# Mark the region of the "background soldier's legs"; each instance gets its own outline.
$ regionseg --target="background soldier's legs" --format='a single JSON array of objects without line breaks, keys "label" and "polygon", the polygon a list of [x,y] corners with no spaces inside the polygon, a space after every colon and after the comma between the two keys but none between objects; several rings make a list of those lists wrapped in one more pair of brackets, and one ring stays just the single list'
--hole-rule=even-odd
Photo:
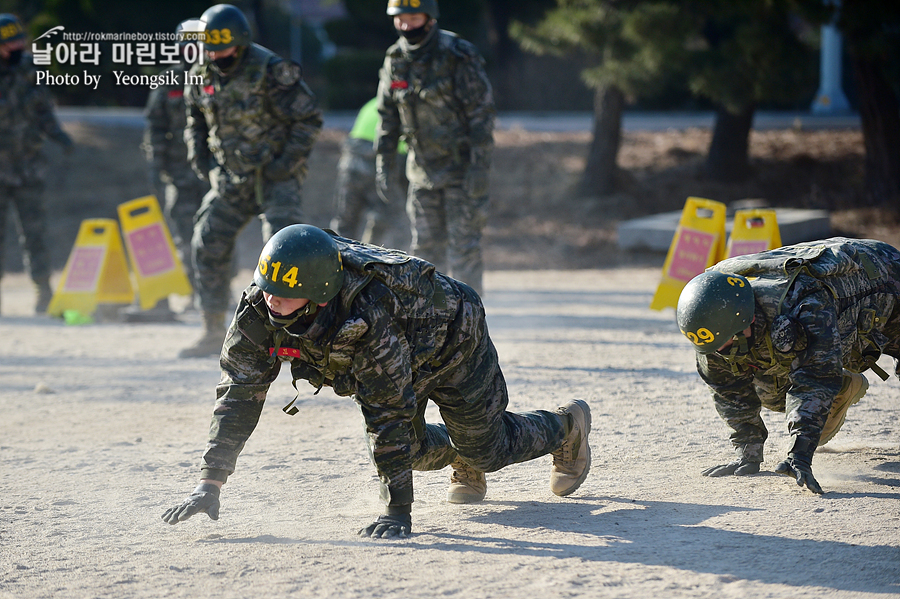
[{"label": "background soldier's legs", "polygon": [[442,190],[428,190],[410,183],[408,212],[410,216],[412,231],[411,253],[434,264],[439,271],[449,275],[447,256],[447,222],[444,204],[444,195]]},{"label": "background soldier's legs", "polygon": [[255,214],[256,210],[250,211],[244,206],[248,203],[238,198],[220,196],[218,190],[214,188],[206,196],[198,213],[191,243],[195,268],[196,286],[195,290],[199,298],[201,310],[206,313],[224,313],[228,307],[232,274],[232,261],[236,237],[240,231]]},{"label": "background soldier's legs", "polygon": [[274,233],[289,225],[302,223],[301,196],[301,185],[297,179],[293,178],[284,181],[264,183],[264,206],[259,209],[262,226],[262,237],[264,242],[268,241]]},{"label": "background soldier's legs", "polygon": [[454,187],[445,189],[444,198],[447,226],[447,234],[449,238],[448,257],[449,267],[453,277],[470,285],[480,296],[483,292],[482,282],[483,266],[481,243],[482,233],[487,220],[486,209],[488,197],[471,198],[463,188]]},{"label": "background soldier's legs", "polygon": [[43,185],[32,185],[13,189],[12,202],[16,209],[17,216],[16,224],[19,235],[19,241],[22,248],[24,266],[34,282],[39,285],[47,285],[50,277],[50,261],[45,239],[46,233],[46,218],[44,206],[42,199],[43,191]]},{"label": "background soldier's legs", "polygon": [[[197,178],[197,183],[167,184],[165,188],[165,213],[171,229],[173,240],[182,262],[187,276],[192,287],[196,287],[192,256],[191,243],[196,216],[208,188]],[[189,174],[193,176],[193,171]]]}]

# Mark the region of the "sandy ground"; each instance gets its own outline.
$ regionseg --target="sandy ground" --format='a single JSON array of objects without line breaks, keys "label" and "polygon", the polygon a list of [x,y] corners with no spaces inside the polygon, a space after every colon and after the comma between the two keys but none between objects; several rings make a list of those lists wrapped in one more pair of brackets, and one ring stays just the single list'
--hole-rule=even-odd
[{"label": "sandy ground", "polygon": [[787,442],[782,414],[764,413],[771,434],[762,474],[747,478],[703,479],[701,469],[731,459],[727,432],[693,368],[691,352],[674,327],[672,311],[656,312],[647,309],[660,274],[655,267],[605,270],[489,272],[486,279],[488,321],[509,384],[512,410],[551,408],[573,397],[584,397],[593,409],[593,469],[581,489],[566,499],[550,494],[548,457],[489,474],[487,500],[471,507],[445,503],[448,471],[415,474],[414,536],[400,541],[361,539],[354,534],[380,512],[376,477],[363,445],[361,419],[353,402],[301,384],[300,414],[289,418],[279,409],[293,396],[288,374],[276,381],[258,427],[223,493],[221,518],[215,523],[202,514],[174,527],[160,521],[163,510],[180,502],[195,486],[218,375],[215,359],[178,360],[175,353],[201,333],[197,315],[185,315],[182,323],[64,325],[60,320],[31,316],[32,293],[23,274],[4,277],[0,325],[0,598],[313,597],[716,597],[900,597],[900,405],[897,380],[873,380],[868,395],[852,409],[841,434],[817,455],[813,469],[827,493],[817,497],[772,472]]}]

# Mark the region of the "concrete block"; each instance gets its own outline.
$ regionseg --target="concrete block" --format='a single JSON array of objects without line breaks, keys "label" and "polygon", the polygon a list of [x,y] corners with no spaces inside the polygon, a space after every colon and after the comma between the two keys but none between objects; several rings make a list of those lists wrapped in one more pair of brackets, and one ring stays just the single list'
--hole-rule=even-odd
[{"label": "concrete block", "polygon": [[[667,252],[672,242],[682,211],[673,211],[625,221],[618,224],[618,245],[620,249],[631,250],[645,250]],[[784,208],[775,208],[776,216],[783,244],[787,245],[831,237],[830,215],[827,210],[819,210]],[[726,235],[730,235],[733,224],[733,218],[729,217],[726,222]]]}]

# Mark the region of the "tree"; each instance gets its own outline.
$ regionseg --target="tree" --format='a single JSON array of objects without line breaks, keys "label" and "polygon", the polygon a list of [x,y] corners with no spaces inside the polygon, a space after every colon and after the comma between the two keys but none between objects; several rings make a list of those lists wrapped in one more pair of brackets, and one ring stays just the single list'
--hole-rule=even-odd
[{"label": "tree", "polygon": [[[589,55],[594,66],[581,72],[583,79],[595,91],[593,135],[586,166],[579,185],[579,192],[585,195],[605,195],[614,191],[621,134],[621,119],[626,98],[650,93],[663,87],[669,77],[675,77],[681,69],[680,57],[684,54],[671,46],[679,46],[687,32],[684,18],[676,2],[643,2],[639,0],[624,0],[613,2],[602,0],[557,0],[557,7],[547,12],[543,20],[533,27],[514,21],[509,32],[526,50],[539,54],[548,53],[563,55],[579,52]],[[647,43],[653,37],[658,38],[658,43]]]},{"label": "tree", "polygon": [[900,215],[900,102],[897,97],[900,92],[900,3],[874,0],[845,0],[838,14],[837,25],[844,35],[856,82],[866,154],[865,169],[865,197],[870,205],[888,206]]}]

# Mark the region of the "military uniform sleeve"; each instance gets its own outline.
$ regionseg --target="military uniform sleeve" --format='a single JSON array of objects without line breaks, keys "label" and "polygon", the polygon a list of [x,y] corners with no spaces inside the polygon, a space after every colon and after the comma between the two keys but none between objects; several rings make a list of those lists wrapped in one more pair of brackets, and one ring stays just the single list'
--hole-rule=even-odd
[{"label": "military uniform sleeve", "polygon": [[[187,156],[191,166],[197,175],[204,179],[208,178],[210,152],[207,144],[208,128],[205,118],[197,103],[197,87],[192,85],[186,85],[184,92],[186,115],[186,124],[184,132],[184,139],[187,150]],[[197,74],[196,70],[192,68],[191,75]]]},{"label": "military uniform sleeve", "polygon": [[413,500],[411,444],[413,439],[412,423],[416,410],[416,398],[412,383],[412,363],[410,349],[406,338],[386,310],[376,305],[367,314],[369,328],[358,344],[351,368],[356,384],[356,399],[363,415],[370,448],[381,483],[381,496],[387,505],[410,504]]},{"label": "military uniform sleeve", "polygon": [[300,66],[292,61],[282,60],[269,65],[267,88],[272,108],[279,119],[290,123],[286,141],[280,155],[274,157],[268,170],[274,173],[281,173],[275,178],[286,178],[293,175],[306,176],[306,162],[323,124],[322,115],[316,104],[315,95],[302,79]]},{"label": "military uniform sleeve", "polygon": [[797,356],[790,374],[791,384],[786,397],[786,415],[789,434],[817,443],[835,397],[839,392],[842,382],[842,349],[836,307],[828,291],[820,286],[819,290],[806,296],[801,304],[790,313],[805,330],[807,338],[807,348]]},{"label": "military uniform sleeve", "polygon": [[391,87],[392,81],[391,59],[388,54],[379,73],[379,83],[377,95],[377,109],[379,116],[379,124],[377,128],[374,143],[376,153],[391,159],[397,152],[401,131],[401,123],[398,109],[393,99]]},{"label": "military uniform sleeve", "polygon": [[748,461],[763,462],[763,449],[768,433],[760,414],[761,402],[754,389],[752,371],[739,375],[734,374],[729,364],[717,353],[707,355],[697,354],[697,366],[698,372],[711,391],[717,413],[733,431],[730,438],[738,456]]},{"label": "military uniform sleeve", "polygon": [[145,150],[148,162],[152,163],[155,168],[161,171],[166,170],[165,158],[166,158],[168,145],[171,141],[168,136],[170,131],[168,115],[166,109],[166,92],[162,86],[150,92],[145,111],[146,126],[145,131]]},{"label": "military uniform sleeve", "polygon": [[269,387],[276,378],[280,369],[280,361],[276,360],[270,363],[267,348],[252,341],[238,329],[237,323],[233,322],[228,331],[220,358],[221,378],[216,388],[217,399],[210,426],[208,444],[202,458],[201,470],[203,477],[224,481],[234,471],[237,458],[258,422]]},{"label": "military uniform sleeve", "polygon": [[460,58],[455,76],[455,93],[463,109],[468,125],[473,164],[482,168],[489,167],[494,144],[493,133],[496,111],[492,88],[484,68],[484,61],[473,45],[466,43],[457,45],[456,51]]}]

